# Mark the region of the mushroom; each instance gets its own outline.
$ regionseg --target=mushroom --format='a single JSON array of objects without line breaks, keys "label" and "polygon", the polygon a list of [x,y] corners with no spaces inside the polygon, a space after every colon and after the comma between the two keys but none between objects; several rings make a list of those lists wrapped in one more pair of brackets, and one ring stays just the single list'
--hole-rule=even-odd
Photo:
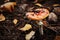
[{"label": "mushroom", "polygon": [[43,19],[47,17],[49,15],[49,11],[47,9],[43,8],[39,8],[34,11],[32,12],[27,12],[26,15],[27,18],[33,20],[38,20],[38,21]]}]

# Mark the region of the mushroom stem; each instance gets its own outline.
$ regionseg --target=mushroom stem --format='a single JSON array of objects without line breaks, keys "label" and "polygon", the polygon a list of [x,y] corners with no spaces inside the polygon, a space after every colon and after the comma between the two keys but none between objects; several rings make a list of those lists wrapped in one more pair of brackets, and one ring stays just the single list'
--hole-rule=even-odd
[{"label": "mushroom stem", "polygon": [[42,36],[43,34],[43,22],[41,21],[38,23],[39,27],[39,31]]}]

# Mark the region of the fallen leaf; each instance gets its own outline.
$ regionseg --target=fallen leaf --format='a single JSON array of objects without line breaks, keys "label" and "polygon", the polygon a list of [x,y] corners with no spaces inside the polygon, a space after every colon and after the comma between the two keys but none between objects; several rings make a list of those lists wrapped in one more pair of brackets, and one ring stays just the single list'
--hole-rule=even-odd
[{"label": "fallen leaf", "polygon": [[27,24],[22,28],[19,30],[25,31],[31,29],[33,27],[29,24]]},{"label": "fallen leaf", "polygon": [[13,22],[15,24],[17,24],[18,20],[16,19],[14,19]]},{"label": "fallen leaf", "polygon": [[36,32],[32,31],[28,34],[26,34],[25,38],[27,39],[25,40],[30,40],[35,33]]},{"label": "fallen leaf", "polygon": [[4,21],[6,19],[4,15],[2,14],[0,14],[0,21]]}]

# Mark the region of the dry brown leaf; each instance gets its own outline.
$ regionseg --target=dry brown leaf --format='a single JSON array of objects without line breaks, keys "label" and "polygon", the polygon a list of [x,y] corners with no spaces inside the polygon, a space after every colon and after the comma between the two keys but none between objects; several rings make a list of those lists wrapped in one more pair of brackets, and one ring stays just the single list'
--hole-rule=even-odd
[{"label": "dry brown leaf", "polygon": [[16,2],[8,2],[6,3],[2,5],[1,4],[1,8],[3,8],[10,11],[11,13],[13,8],[14,9],[15,4],[16,6]]},{"label": "dry brown leaf", "polygon": [[41,7],[42,5],[38,3],[34,4]]},{"label": "dry brown leaf", "polygon": [[26,34],[25,38],[27,39],[25,40],[30,40],[35,33],[36,32],[32,31],[28,34]]},{"label": "dry brown leaf", "polygon": [[4,21],[6,19],[4,15],[2,14],[0,14],[0,21]]},{"label": "dry brown leaf", "polygon": [[22,28],[18,30],[20,30],[25,31],[31,29],[33,27],[29,24],[27,24]]},{"label": "dry brown leaf", "polygon": [[52,6],[60,6],[60,4],[55,4]]},{"label": "dry brown leaf", "polygon": [[15,24],[17,24],[18,20],[16,19],[14,19],[13,22]]}]

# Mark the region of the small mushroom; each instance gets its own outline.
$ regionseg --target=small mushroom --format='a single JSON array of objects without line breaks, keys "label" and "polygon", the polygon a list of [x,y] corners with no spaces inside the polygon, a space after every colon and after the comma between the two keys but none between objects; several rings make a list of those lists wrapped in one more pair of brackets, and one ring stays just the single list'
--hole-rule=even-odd
[{"label": "small mushroom", "polygon": [[49,10],[48,10],[44,8],[37,8],[39,9],[35,9],[37,10],[32,12],[27,12],[26,15],[27,18],[33,20],[37,20],[38,21],[46,18],[49,14]]},{"label": "small mushroom", "polygon": [[4,21],[6,19],[4,15],[2,14],[0,14],[0,21]]},{"label": "small mushroom", "polygon": [[31,29],[33,27],[29,24],[27,24],[22,28],[17,28],[20,30],[25,31]]},{"label": "small mushroom", "polygon": [[18,20],[16,19],[14,19],[13,22],[15,24],[17,24]]}]

